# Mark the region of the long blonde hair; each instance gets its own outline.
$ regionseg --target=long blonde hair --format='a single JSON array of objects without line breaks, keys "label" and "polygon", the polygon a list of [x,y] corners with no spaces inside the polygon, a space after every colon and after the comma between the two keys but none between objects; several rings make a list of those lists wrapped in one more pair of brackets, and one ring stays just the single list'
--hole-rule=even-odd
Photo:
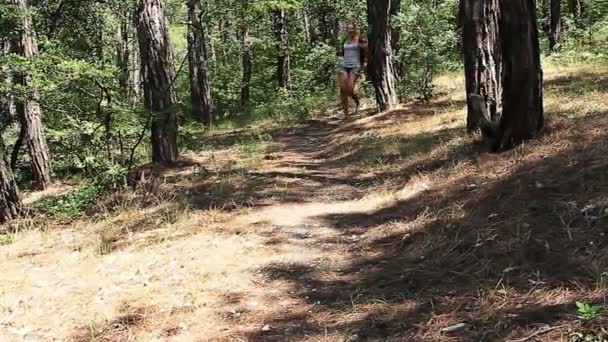
[{"label": "long blonde hair", "polygon": [[360,40],[362,37],[360,29],[357,23],[353,22],[349,25],[347,36],[346,39],[349,40]]}]

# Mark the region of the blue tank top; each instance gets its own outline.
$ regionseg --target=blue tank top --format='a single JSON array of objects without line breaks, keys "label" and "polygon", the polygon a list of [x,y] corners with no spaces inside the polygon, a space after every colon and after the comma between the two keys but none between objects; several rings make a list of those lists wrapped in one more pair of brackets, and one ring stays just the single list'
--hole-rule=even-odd
[{"label": "blue tank top", "polygon": [[359,68],[361,65],[360,54],[361,54],[360,50],[359,41],[349,42],[347,41],[344,45],[344,50],[343,67],[350,68]]}]

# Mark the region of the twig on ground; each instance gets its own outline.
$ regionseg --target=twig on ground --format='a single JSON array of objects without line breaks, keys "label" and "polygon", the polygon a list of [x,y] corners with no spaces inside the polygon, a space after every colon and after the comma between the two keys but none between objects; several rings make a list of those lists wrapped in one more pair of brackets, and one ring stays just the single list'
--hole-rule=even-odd
[{"label": "twig on ground", "polygon": [[561,326],[548,327],[544,329],[538,331],[526,337],[518,339],[513,339],[505,341],[507,342],[525,342],[530,340],[533,338],[551,331],[565,327],[565,325],[559,325]]}]

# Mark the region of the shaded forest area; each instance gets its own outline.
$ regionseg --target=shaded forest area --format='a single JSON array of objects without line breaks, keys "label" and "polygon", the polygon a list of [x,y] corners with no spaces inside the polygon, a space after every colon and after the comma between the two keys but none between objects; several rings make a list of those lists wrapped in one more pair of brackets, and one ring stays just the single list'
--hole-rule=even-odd
[{"label": "shaded forest area", "polygon": [[[608,0],[254,0],[108,0],[0,0],[0,259],[0,340],[141,341],[604,341],[606,336],[608,192],[605,136],[608,128]],[[345,118],[339,117],[338,78],[344,41],[354,23],[369,41],[369,64],[360,83],[363,110]]]}]

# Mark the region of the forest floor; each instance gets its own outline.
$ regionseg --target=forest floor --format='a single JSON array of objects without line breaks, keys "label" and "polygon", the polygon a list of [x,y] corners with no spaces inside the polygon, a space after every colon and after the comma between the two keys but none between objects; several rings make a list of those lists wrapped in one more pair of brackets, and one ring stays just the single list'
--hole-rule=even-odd
[{"label": "forest floor", "polygon": [[[100,199],[84,216],[74,219],[29,218],[13,225],[19,229],[0,248],[0,341],[516,341],[578,341],[576,333],[601,335],[608,319],[604,310],[583,320],[575,302],[601,306],[607,305],[608,273],[608,66],[552,66],[546,69],[545,100],[549,126],[543,137],[504,154],[490,154],[464,131],[465,106],[461,78],[451,75],[437,80],[442,95],[428,104],[411,103],[384,114],[365,113],[342,121],[323,116],[292,127],[265,126],[189,137],[192,147],[179,167],[154,170],[158,177],[144,181],[136,192],[112,194]],[[30,203],[42,195],[30,194]]]}]

